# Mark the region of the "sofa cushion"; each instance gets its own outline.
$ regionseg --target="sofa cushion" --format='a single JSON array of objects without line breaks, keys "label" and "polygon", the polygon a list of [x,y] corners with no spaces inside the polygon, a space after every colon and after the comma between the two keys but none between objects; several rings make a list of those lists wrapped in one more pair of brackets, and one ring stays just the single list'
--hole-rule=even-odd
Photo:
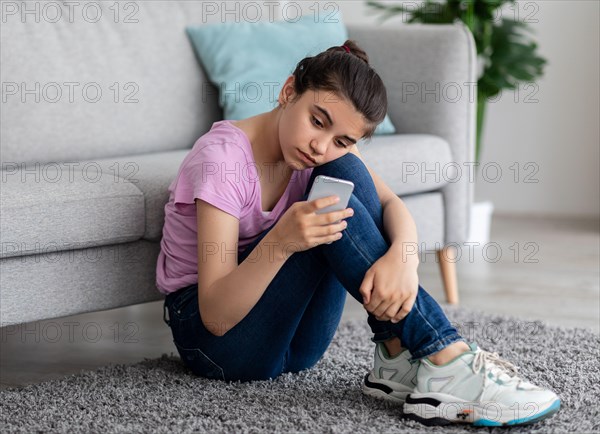
[{"label": "sofa cushion", "polygon": [[143,197],[145,216],[144,228],[140,237],[150,241],[159,241],[162,236],[162,230],[164,222],[164,208],[169,199],[168,187],[175,178],[182,162],[191,149],[180,150],[156,153],[135,155],[108,159],[97,159],[93,161],[107,171],[112,167],[121,167],[120,176],[124,177],[135,186]]},{"label": "sofa cushion", "polygon": [[[223,109],[225,119],[239,120],[270,111],[277,106],[277,97],[287,77],[292,74],[298,62],[306,56],[313,56],[333,46],[342,44],[349,38],[341,14],[318,14],[314,18],[312,14],[291,22],[285,20],[270,22],[234,22],[185,27],[196,52],[211,82],[218,87],[220,94],[219,104]],[[377,127],[374,134],[392,134],[397,132],[387,114],[384,119]]]},{"label": "sofa cushion", "polygon": [[438,136],[426,134],[401,134],[403,135],[380,136],[374,136],[370,143],[359,142],[359,150],[366,164],[377,173],[392,190],[398,195],[405,195],[437,190],[451,182],[455,182],[458,176],[464,176],[467,167],[460,167],[454,162],[448,142]]},{"label": "sofa cushion", "polygon": [[[37,253],[42,249],[57,251],[133,241],[143,238],[152,241],[160,241],[164,219],[164,207],[169,198],[168,187],[175,177],[180,165],[190,149],[174,151],[62,163],[6,165],[6,170],[2,171],[2,191],[0,206],[3,249],[0,257],[18,256]],[[102,175],[96,180],[96,174]]]},{"label": "sofa cushion", "polygon": [[0,232],[2,236],[2,249],[0,257],[31,255],[134,241],[143,236],[145,227],[144,195],[135,185],[94,165],[83,166],[76,163],[51,163],[28,166],[7,165],[2,172],[2,194],[0,198]]},{"label": "sofa cushion", "polygon": [[[417,236],[418,242],[417,247],[419,251],[432,251],[439,250],[444,244],[446,218],[443,193],[438,191],[406,195],[401,198],[414,219],[417,230]],[[415,251],[406,247],[405,253],[409,254]]]},{"label": "sofa cushion", "polygon": [[[164,220],[164,207],[169,199],[168,187],[175,178],[182,162],[190,149],[105,159],[87,160],[71,163],[72,182],[69,177],[66,163],[49,164],[20,166],[26,170],[6,170],[2,172],[1,227],[3,246],[2,257],[16,256],[36,253],[43,249],[57,251],[133,241],[143,238],[149,241],[160,242]],[[436,136],[422,134],[374,136],[369,143],[359,141],[359,149],[366,163],[400,196],[437,190],[448,183],[448,176],[444,176],[442,168],[450,166],[451,154],[447,142]],[[96,173],[103,175],[96,181]]]}]

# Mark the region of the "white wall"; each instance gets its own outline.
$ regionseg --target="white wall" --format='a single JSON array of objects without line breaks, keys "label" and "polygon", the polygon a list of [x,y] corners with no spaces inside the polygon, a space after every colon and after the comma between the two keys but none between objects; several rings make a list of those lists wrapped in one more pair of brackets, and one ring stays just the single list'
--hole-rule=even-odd
[{"label": "white wall", "polygon": [[[600,3],[596,1],[559,0],[554,1],[517,1],[513,10],[505,7],[501,13],[515,18],[515,10],[521,20],[528,17],[539,22],[529,24],[533,31],[530,36],[538,43],[538,53],[548,61],[543,77],[537,81],[537,90],[522,87],[518,94],[512,91],[504,92],[497,102],[488,104],[480,164],[488,169],[488,179],[496,176],[495,165],[503,169],[499,182],[486,182],[479,173],[475,189],[475,200],[492,200],[498,213],[566,216],[600,216],[600,191],[599,76],[599,27]],[[366,1],[341,1],[336,3],[339,7],[345,23],[378,23],[376,15],[367,15]],[[384,26],[408,25],[398,16],[384,22]],[[526,176],[538,183],[524,182]],[[513,179],[518,172],[517,182]]]}]

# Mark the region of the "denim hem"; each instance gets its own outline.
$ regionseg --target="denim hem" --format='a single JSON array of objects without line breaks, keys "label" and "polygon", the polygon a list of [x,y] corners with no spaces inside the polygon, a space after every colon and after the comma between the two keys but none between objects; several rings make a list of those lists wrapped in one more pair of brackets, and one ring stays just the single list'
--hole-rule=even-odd
[{"label": "denim hem", "polygon": [[412,356],[410,361],[416,361],[425,357],[433,354],[441,350],[451,344],[457,342],[462,341],[468,343],[464,338],[459,335],[460,334],[455,333],[439,340],[418,351],[412,352],[411,353]]},{"label": "denim hem", "polygon": [[391,330],[385,330],[387,331],[379,332],[375,333],[373,337],[371,337],[371,341],[375,343],[382,342],[386,341],[395,337],[397,336],[393,334]]}]

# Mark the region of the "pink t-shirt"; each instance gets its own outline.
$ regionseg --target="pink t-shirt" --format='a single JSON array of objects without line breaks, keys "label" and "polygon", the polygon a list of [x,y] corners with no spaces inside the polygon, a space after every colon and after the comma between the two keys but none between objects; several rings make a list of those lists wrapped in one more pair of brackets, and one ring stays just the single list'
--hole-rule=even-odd
[{"label": "pink t-shirt", "polygon": [[214,122],[209,131],[198,139],[183,161],[176,177],[169,186],[169,200],[165,207],[165,218],[156,271],[156,286],[161,293],[167,294],[198,282],[197,265],[197,224],[195,198],[199,198],[239,219],[238,255],[264,230],[271,226],[293,203],[302,199],[313,169],[309,168],[294,172],[281,198],[270,212],[261,211],[260,175],[269,177],[268,166],[261,172],[254,159],[250,142],[244,131],[235,126],[228,120]]}]

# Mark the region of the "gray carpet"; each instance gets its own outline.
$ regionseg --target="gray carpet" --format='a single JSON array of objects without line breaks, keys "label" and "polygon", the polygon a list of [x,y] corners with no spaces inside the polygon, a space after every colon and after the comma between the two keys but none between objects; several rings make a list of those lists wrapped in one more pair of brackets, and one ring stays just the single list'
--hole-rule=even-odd
[{"label": "gray carpet", "polygon": [[5,432],[193,432],[366,432],[441,433],[484,432],[599,433],[600,381],[599,336],[590,330],[559,328],[538,321],[532,322],[453,307],[443,307],[449,317],[467,339],[476,340],[483,349],[494,351],[517,365],[525,378],[555,391],[562,399],[562,409],[551,418],[528,426],[507,428],[475,428],[468,426],[430,427],[402,418],[401,410],[396,406],[362,395],[360,387],[363,376],[372,367],[373,347],[367,322],[356,320],[342,323],[330,347],[316,367],[297,374],[286,374],[271,381],[232,384],[195,377],[180,363],[177,353],[131,365],[110,365],[101,369],[18,389],[0,391],[0,431]]}]

